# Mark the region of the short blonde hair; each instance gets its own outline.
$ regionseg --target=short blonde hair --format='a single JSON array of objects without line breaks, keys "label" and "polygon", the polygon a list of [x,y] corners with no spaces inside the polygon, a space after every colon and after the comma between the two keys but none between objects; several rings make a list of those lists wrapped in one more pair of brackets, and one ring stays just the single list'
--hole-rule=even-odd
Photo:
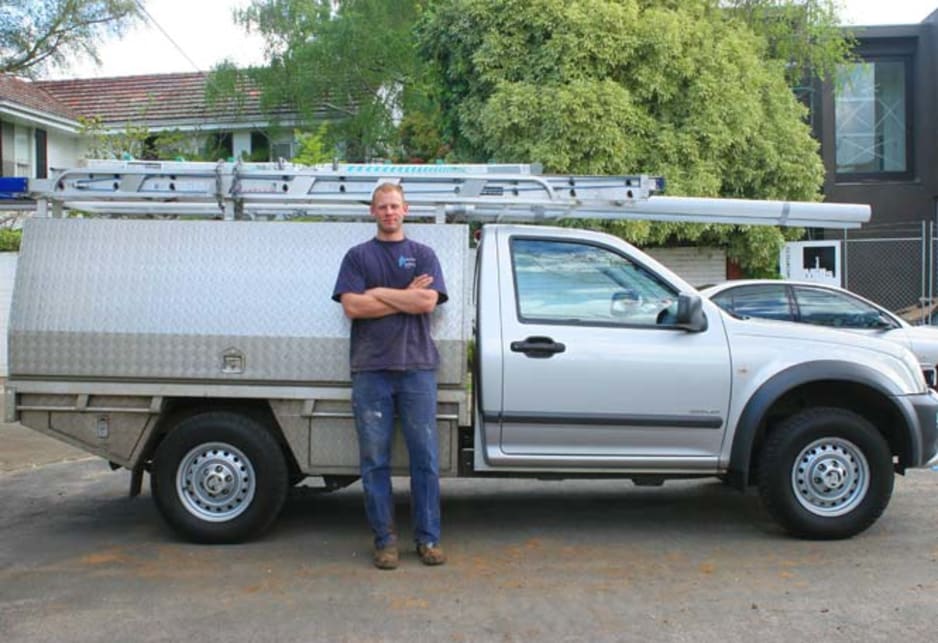
[{"label": "short blonde hair", "polygon": [[406,203],[406,200],[402,186],[397,183],[387,182],[381,182],[374,190],[372,194],[371,205],[374,205],[376,198],[379,194],[394,191],[400,195],[402,200]]}]

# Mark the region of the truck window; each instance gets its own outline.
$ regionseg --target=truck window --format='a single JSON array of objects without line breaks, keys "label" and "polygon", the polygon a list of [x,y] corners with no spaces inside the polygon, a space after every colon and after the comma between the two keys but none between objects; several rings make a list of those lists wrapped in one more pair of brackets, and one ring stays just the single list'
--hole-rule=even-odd
[{"label": "truck window", "polygon": [[594,324],[655,325],[659,313],[677,299],[677,293],[646,269],[611,249],[587,243],[545,239],[512,238],[511,253],[517,300],[518,313],[520,321]]}]

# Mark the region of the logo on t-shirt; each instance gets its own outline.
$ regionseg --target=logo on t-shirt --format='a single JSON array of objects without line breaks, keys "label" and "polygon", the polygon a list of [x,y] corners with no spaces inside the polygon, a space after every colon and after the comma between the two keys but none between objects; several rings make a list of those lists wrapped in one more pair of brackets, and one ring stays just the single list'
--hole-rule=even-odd
[{"label": "logo on t-shirt", "polygon": [[398,264],[399,268],[404,269],[412,269],[416,267],[416,258],[412,257],[406,257],[402,255],[398,260]]}]

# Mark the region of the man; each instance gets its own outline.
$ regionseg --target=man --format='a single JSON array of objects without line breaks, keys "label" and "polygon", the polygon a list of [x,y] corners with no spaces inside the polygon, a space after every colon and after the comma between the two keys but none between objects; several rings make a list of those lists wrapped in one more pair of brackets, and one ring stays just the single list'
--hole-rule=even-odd
[{"label": "man", "polygon": [[360,461],[367,517],[374,535],[374,565],[380,569],[395,569],[399,562],[390,471],[395,415],[399,416],[409,455],[412,517],[417,552],[424,565],[440,565],[446,561],[440,542],[440,503],[436,411],[436,377],[439,355],[430,335],[430,316],[437,305],[448,300],[439,261],[431,248],[406,238],[402,225],[408,209],[401,186],[383,182],[373,193],[370,210],[377,223],[376,237],[349,250],[343,259],[332,298],[342,304],[346,316],[352,319],[351,342],[352,399],[360,450]]}]

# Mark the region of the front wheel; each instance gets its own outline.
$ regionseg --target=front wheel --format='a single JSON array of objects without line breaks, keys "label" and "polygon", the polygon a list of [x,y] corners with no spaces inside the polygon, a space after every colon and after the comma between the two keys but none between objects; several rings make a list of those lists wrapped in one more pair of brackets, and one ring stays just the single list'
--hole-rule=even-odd
[{"label": "front wheel", "polygon": [[280,512],[286,497],[289,480],[288,469],[281,447],[268,430],[252,419],[232,412],[208,412],[186,418],[167,435],[156,451],[151,472],[151,491],[161,515],[180,534],[195,543],[227,543],[240,542],[257,536],[267,529]]},{"label": "front wheel", "polygon": [[759,493],[768,512],[789,532],[800,537],[816,539],[840,539],[850,537],[865,530],[877,520],[888,504],[893,489],[894,475],[891,451],[885,439],[868,420],[850,411],[836,408],[817,408],[803,411],[785,420],[772,431],[765,444],[759,468]]}]

